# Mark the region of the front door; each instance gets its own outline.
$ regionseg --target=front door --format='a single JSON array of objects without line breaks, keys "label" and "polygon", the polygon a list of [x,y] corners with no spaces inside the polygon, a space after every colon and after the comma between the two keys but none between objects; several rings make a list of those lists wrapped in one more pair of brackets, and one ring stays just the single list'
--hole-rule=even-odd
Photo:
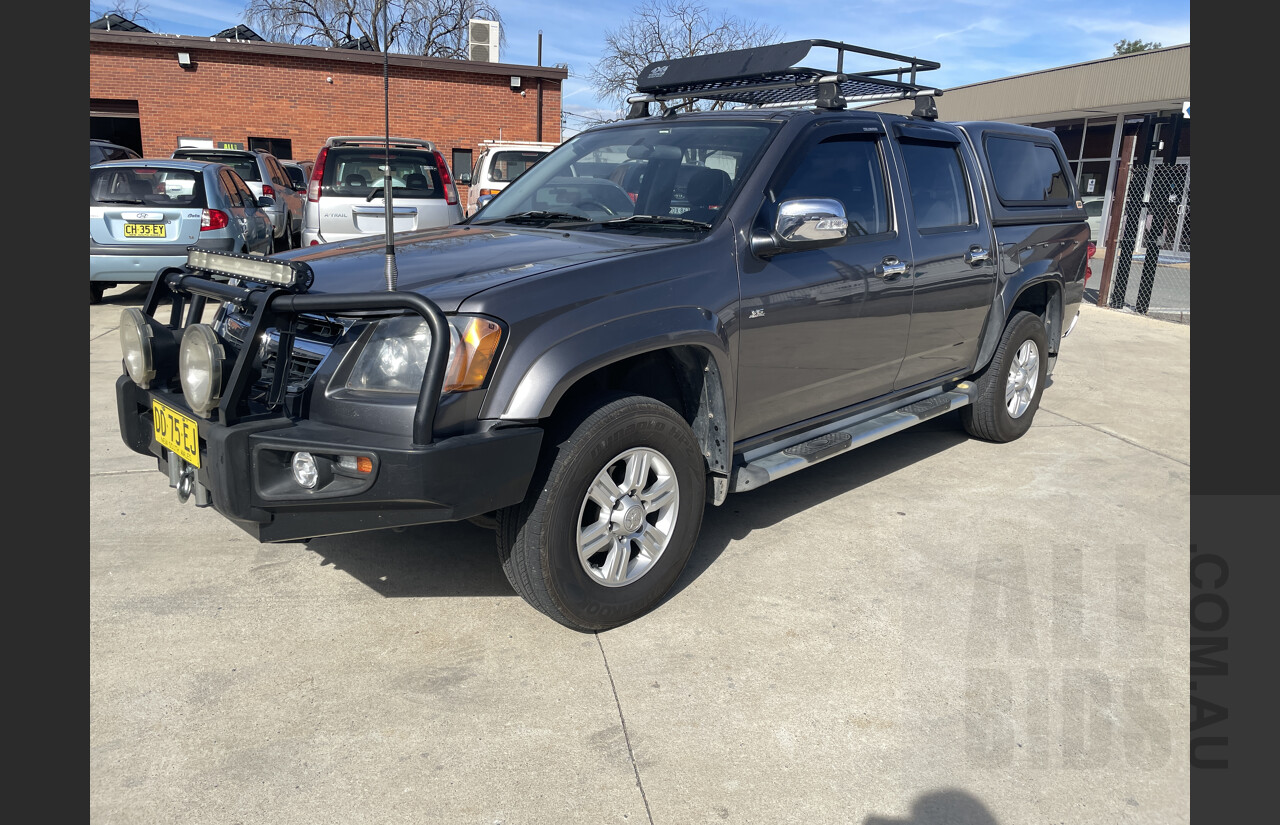
[{"label": "front door", "polygon": [[868,113],[865,119],[842,119],[842,124],[816,128],[775,178],[758,220],[771,224],[777,203],[792,198],[833,198],[843,203],[849,220],[849,236],[839,245],[800,251],[783,251],[765,260],[744,251],[742,267],[738,380],[735,438],[744,439],[889,393],[906,349],[912,294],[910,241],[904,235],[903,203],[891,196],[887,143],[878,119]]}]

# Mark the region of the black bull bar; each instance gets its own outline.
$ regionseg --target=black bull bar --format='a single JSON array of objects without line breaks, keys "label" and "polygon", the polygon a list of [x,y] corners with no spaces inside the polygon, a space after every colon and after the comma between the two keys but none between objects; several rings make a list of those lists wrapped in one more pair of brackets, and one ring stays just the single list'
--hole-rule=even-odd
[{"label": "black bull bar", "polygon": [[[433,340],[415,410],[412,437],[415,447],[432,444],[434,418],[439,403],[449,351],[449,335],[446,317],[435,303],[416,293],[393,291],[307,294],[298,287],[250,283],[234,284],[214,279],[189,266],[159,270],[151,286],[142,312],[152,318],[162,302],[168,301],[170,310],[167,327],[171,332],[199,322],[210,298],[237,306],[252,317],[244,341],[256,341],[265,330],[277,328],[281,336],[268,406],[281,402],[292,353],[295,316],[306,313],[361,314],[399,310],[413,312],[426,320]],[[254,347],[246,345],[239,350],[218,407],[221,421],[228,426],[249,418],[240,406],[254,379]],[[290,262],[298,269],[307,266],[299,262]]]}]

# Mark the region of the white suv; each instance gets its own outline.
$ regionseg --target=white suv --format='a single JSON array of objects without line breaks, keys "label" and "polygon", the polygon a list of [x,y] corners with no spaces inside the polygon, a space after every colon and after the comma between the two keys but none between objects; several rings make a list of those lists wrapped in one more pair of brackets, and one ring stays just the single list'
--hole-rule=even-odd
[{"label": "white suv", "polygon": [[308,186],[301,241],[306,246],[386,233],[385,201],[383,194],[387,170],[391,173],[393,219],[393,233],[446,226],[459,222],[463,217],[457,190],[445,158],[429,140],[374,136],[346,136],[328,138],[316,159]]},{"label": "white suv", "polygon": [[485,141],[473,165],[473,169],[465,182],[469,184],[466,212],[466,216],[471,216],[509,183],[558,145],[554,143],[540,142],[501,142]]}]

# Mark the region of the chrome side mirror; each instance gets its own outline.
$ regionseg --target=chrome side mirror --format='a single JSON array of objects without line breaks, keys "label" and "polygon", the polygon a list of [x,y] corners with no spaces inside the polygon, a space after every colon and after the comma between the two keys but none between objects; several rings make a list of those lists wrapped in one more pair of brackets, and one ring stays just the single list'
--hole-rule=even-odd
[{"label": "chrome side mirror", "polygon": [[782,202],[779,206],[775,223],[775,231],[784,244],[804,246],[842,241],[847,235],[848,223],[842,202],[834,199],[796,199]]},{"label": "chrome side mirror", "polygon": [[846,239],[849,224],[843,205],[839,200],[822,198],[788,199],[778,205],[772,233],[755,233],[750,242],[752,252],[758,256],[766,258],[783,251],[815,248],[837,244]]}]

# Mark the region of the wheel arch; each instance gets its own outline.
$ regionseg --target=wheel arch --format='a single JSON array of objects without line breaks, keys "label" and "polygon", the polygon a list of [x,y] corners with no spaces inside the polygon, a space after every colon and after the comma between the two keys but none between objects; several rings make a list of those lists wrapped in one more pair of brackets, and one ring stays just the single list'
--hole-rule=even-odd
[{"label": "wheel arch", "polygon": [[[511,420],[549,420],[569,410],[579,409],[601,393],[620,390],[653,397],[671,406],[688,422],[697,439],[715,483],[713,501],[718,504],[724,500],[731,461],[732,427],[728,411],[732,409],[731,371],[727,347],[712,314],[690,307],[671,311],[646,313],[584,330],[560,342],[533,361],[506,399],[500,418]],[[503,398],[489,398],[486,404],[504,404]],[[692,326],[695,318],[701,327]]]},{"label": "wheel arch", "polygon": [[1010,280],[1004,288],[996,293],[988,317],[988,323],[984,329],[974,368],[975,373],[986,367],[991,361],[1005,328],[1013,316],[1021,311],[1027,311],[1039,317],[1045,322],[1049,346],[1048,357],[1056,357],[1062,329],[1063,309],[1063,293],[1061,273],[1048,272],[1038,275],[1029,275],[1016,281]]}]

